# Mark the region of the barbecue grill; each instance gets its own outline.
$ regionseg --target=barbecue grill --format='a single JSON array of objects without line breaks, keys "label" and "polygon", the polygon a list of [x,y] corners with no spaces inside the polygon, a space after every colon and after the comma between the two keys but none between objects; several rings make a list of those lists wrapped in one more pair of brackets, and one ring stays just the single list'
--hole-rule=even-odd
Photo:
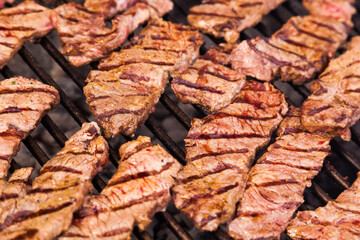
[{"label": "barbecue grill", "polygon": [[[66,115],[79,125],[95,118],[86,110],[85,99],[80,93],[85,84],[85,79],[89,71],[96,68],[97,63],[81,68],[74,68],[58,50],[58,41],[56,37],[47,36],[42,38],[37,43],[25,45],[10,64],[0,71],[4,78],[11,78],[14,74],[29,75],[28,70],[20,70],[20,65],[26,64],[25,69],[29,69],[43,82],[53,86],[60,92],[62,108],[55,110],[62,115]],[[338,139],[331,140],[332,155],[326,159],[323,169],[318,176],[314,179],[312,187],[305,190],[305,203],[301,206],[300,210],[312,209],[324,205],[350,186],[356,177],[356,172],[360,170],[360,123],[351,128],[352,139],[349,143]],[[191,117],[204,117],[207,113],[197,106],[185,105],[178,102],[168,85],[157,106],[156,112],[149,117],[144,126],[137,131],[136,135],[148,135],[163,145],[180,163],[185,164],[185,154],[182,140],[191,126]],[[153,222],[143,233],[136,229],[132,235],[132,239],[180,239],[184,240],[197,239],[229,239],[222,226],[214,233],[203,233],[196,229],[193,224],[171,204],[166,211],[156,214]],[[45,129],[42,134],[51,135],[54,144],[42,144],[41,134],[36,134],[38,129],[22,142],[34,158],[27,161],[35,161],[40,165],[45,164],[56,151],[62,147],[67,139],[64,130],[69,128],[70,123],[55,119],[52,111],[42,119],[40,129]],[[303,7],[300,0],[288,0],[269,14],[256,26],[242,32],[240,41],[258,36],[270,36],[277,30],[291,17],[295,15],[306,15],[307,11]],[[117,150],[119,145],[133,138],[120,136],[113,140],[109,139],[111,162],[105,171],[94,178],[93,183],[98,192],[106,186],[106,182],[118,166],[118,155]],[[295,86],[290,83],[277,81],[273,84],[287,96],[289,104],[299,107],[309,94],[308,86]],[[201,3],[201,0],[173,0],[175,4],[174,10],[167,14],[164,19],[173,22],[187,24],[186,19],[190,7]],[[70,81],[76,89],[70,92],[66,93],[62,83],[58,83],[54,80],[56,72],[49,73],[46,69],[45,63],[49,61],[55,61],[57,66],[67,75],[65,81]],[[201,50],[201,54],[205,53],[210,47],[224,41],[205,36],[205,43]],[[360,34],[360,13],[353,17],[354,28],[350,34],[349,38]],[[12,162],[10,171],[24,166],[18,154]],[[41,60],[36,49],[45,50]],[[360,0],[356,0],[356,9],[360,12]],[[281,239],[290,239],[284,233]],[[162,121],[165,115],[168,123]],[[256,159],[263,154],[259,153]],[[23,146],[21,151],[26,151]],[[79,128],[75,127],[74,132]],[[134,33],[138,33],[141,28]],[[27,162],[27,166],[32,164]]]}]

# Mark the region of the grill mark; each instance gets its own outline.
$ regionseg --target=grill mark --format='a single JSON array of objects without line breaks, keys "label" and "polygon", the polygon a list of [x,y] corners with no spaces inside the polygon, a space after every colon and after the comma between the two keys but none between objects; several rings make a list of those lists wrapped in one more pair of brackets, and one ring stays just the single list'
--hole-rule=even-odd
[{"label": "grill mark", "polygon": [[[254,184],[258,187],[267,187],[283,185],[288,184],[300,184],[299,182],[294,179],[284,179],[276,181],[262,183],[260,184]],[[249,184],[247,188],[251,186],[252,185],[250,185]]]},{"label": "grill mark", "polygon": [[4,223],[0,224],[0,232],[5,230],[8,227],[15,224],[22,222],[26,220],[35,218],[39,217],[59,211],[73,204],[75,200],[73,201],[69,201],[62,204],[58,206],[45,208],[40,210],[36,212],[30,211],[20,211],[12,215],[7,216],[5,220],[4,219]]},{"label": "grill mark", "polygon": [[38,13],[43,12],[43,10],[37,9],[27,9],[21,10],[23,9],[18,9],[18,11],[6,13],[7,12],[3,12],[2,11],[1,16],[8,16],[25,15],[34,13]]},{"label": "grill mark", "polygon": [[313,116],[321,112],[331,108],[331,106],[329,105],[327,106],[320,107],[318,108],[314,108],[308,111],[307,115],[309,116]]},{"label": "grill mark", "polygon": [[138,179],[148,177],[148,176],[159,175],[163,172],[169,169],[173,166],[174,162],[169,162],[163,166],[160,170],[146,171],[135,173],[130,175],[126,175],[114,181],[112,181],[108,184],[108,188],[109,187],[127,182],[129,181]]},{"label": "grill mark", "polygon": [[0,42],[0,44],[12,49],[13,49],[20,44],[12,44],[5,42]]},{"label": "grill mark", "polygon": [[303,43],[298,42],[287,38],[287,36],[283,36],[280,34],[276,35],[283,41],[291,45],[308,49],[310,49],[317,52],[324,52],[324,50],[312,47],[309,46]]},{"label": "grill mark", "polygon": [[155,61],[154,61],[147,59],[141,59],[139,60],[130,60],[119,63],[118,64],[108,65],[101,66],[100,69],[105,70],[109,70],[117,68],[121,66],[130,65],[136,63],[144,63],[161,66],[173,66],[176,64],[173,62]]},{"label": "grill mark", "polygon": [[344,79],[355,78],[360,78],[360,75],[355,74],[351,74],[346,76],[345,75]]},{"label": "grill mark", "polygon": [[106,232],[102,234],[98,234],[97,237],[110,237],[118,235],[125,233],[131,232],[133,230],[129,228],[127,228],[123,227],[125,228],[120,228],[109,231]]},{"label": "grill mark", "polygon": [[223,138],[227,139],[246,138],[263,138],[270,137],[268,134],[264,135],[259,134],[255,133],[234,134],[216,134],[208,133],[210,134],[202,133],[197,133],[195,134],[190,134],[184,139],[201,139],[199,140],[206,139],[219,139]]},{"label": "grill mark", "polygon": [[212,118],[207,119],[203,122],[206,123],[212,121],[213,119],[217,119],[216,120],[228,117],[235,117],[239,119],[255,121],[266,121],[275,119],[279,116],[277,114],[273,114],[275,115],[269,117],[251,116],[241,115],[228,113],[222,112],[218,112],[214,114],[213,113]]},{"label": "grill mark", "polygon": [[198,10],[198,12],[191,9],[190,8],[189,15],[209,16],[216,17],[230,18],[228,19],[243,20],[244,18],[245,17],[236,16],[232,16],[221,14],[215,13],[199,12]]},{"label": "grill mark", "polygon": [[17,198],[18,196],[18,194],[14,193],[4,193],[0,195],[0,202],[6,200],[14,198]]},{"label": "grill mark", "polygon": [[[360,211],[358,211],[350,209],[344,208],[340,206],[339,206],[336,204],[332,204],[332,207],[333,205],[336,209],[341,210],[346,212],[350,212],[356,214],[358,214],[359,216],[360,212]],[[340,203],[336,201],[336,200],[333,202],[338,203]]]},{"label": "grill mark", "polygon": [[27,132],[26,132],[20,129],[16,126],[12,124],[9,124],[8,126],[8,130],[6,132],[2,132],[0,133],[0,137],[16,137],[23,138],[29,133]]},{"label": "grill mark", "polygon": [[339,123],[346,119],[348,117],[344,114],[342,114],[342,115],[334,119],[335,122],[338,123]]},{"label": "grill mark", "polygon": [[75,183],[75,184],[65,187],[61,188],[39,188],[31,189],[28,193],[28,195],[40,193],[49,193],[54,192],[67,190],[67,189],[75,187],[79,185],[79,183]]},{"label": "grill mark", "polygon": [[110,35],[113,34],[113,33],[118,31],[118,29],[116,28],[114,28],[109,31],[110,32],[99,34],[101,33],[95,34],[97,33],[92,33],[90,30],[89,35],[89,36],[94,37],[92,38],[101,37],[105,37]]},{"label": "grill mark", "polygon": [[[212,72],[207,69],[206,68],[207,66],[204,68],[198,69],[192,66],[188,68],[194,70],[195,70],[199,72],[199,75],[208,74],[222,79],[227,81],[234,82],[241,80],[242,79],[232,79],[229,77],[225,75],[221,74],[221,70],[219,69],[215,69],[219,72]],[[216,68],[215,65],[214,67]]]},{"label": "grill mark", "polygon": [[14,113],[18,113],[24,111],[35,111],[37,110],[33,110],[29,107],[19,108],[15,106],[16,107],[8,107],[4,109],[0,109],[0,116],[1,114]]},{"label": "grill mark", "polygon": [[206,157],[210,157],[213,156],[215,157],[230,154],[236,154],[247,153],[250,151],[246,148],[242,148],[242,149],[219,151],[220,152],[209,153],[201,154],[194,157],[188,159],[189,163],[190,162]]},{"label": "grill mark", "polygon": [[342,35],[342,33],[337,30],[337,29],[330,25],[324,23],[320,23],[313,20],[310,21],[316,25],[317,25],[321,27],[329,29],[329,30],[334,32],[340,35]]},{"label": "grill mark", "polygon": [[239,185],[238,181],[237,183],[220,188],[211,193],[207,193],[194,195],[189,198],[191,199],[186,199],[180,207],[179,205],[179,209],[181,209],[185,208],[194,202],[199,199],[206,198],[210,198],[216,195],[219,195],[227,192],[239,186]]},{"label": "grill mark", "polygon": [[151,39],[156,40],[173,40],[168,36],[162,36],[159,34],[157,35],[151,34]]},{"label": "grill mark", "polygon": [[307,153],[316,152],[329,152],[329,149],[327,148],[314,148],[302,149],[290,147],[283,146],[275,142],[272,146],[276,149],[282,149],[290,151],[303,152],[309,152]]},{"label": "grill mark", "polygon": [[90,236],[86,235],[82,235],[77,233],[73,233],[66,231],[63,236],[66,237],[73,237],[77,238],[75,237],[82,238],[90,238]]},{"label": "grill mark", "polygon": [[[11,157],[12,156],[4,156],[0,155],[0,161],[7,161],[8,162]],[[0,136],[1,136],[1,135],[0,134]]]},{"label": "grill mark", "polygon": [[360,62],[360,60],[357,60],[347,65],[346,67],[350,67],[356,64],[359,64]]},{"label": "grill mark", "polygon": [[19,235],[11,239],[12,240],[17,240],[30,239],[32,238],[37,234],[38,230],[36,229],[27,229],[25,233]]},{"label": "grill mark", "polygon": [[135,147],[134,151],[128,151],[123,155],[121,157],[121,161],[125,161],[126,160],[132,155],[146,148],[152,147],[153,146],[151,142],[145,142],[141,144],[140,144]]},{"label": "grill mark", "polygon": [[206,172],[206,173],[200,175],[196,175],[190,176],[186,178],[181,179],[177,179],[178,183],[181,184],[187,184],[189,182],[200,179],[205,178],[205,177],[210,175],[219,173],[232,168],[227,166],[224,164],[221,165],[221,166],[214,169]]},{"label": "grill mark", "polygon": [[313,167],[309,167],[293,165],[288,163],[284,163],[274,162],[270,161],[265,158],[263,158],[265,159],[260,162],[256,164],[260,164],[277,165],[281,165],[289,167],[296,168],[301,170],[314,171],[320,171],[322,167],[323,166]]},{"label": "grill mark", "polygon": [[77,174],[82,174],[82,171],[77,170],[69,167],[61,166],[51,166],[49,167],[44,167],[39,174],[39,176],[47,172],[59,172],[59,171],[63,172],[67,172]]},{"label": "grill mark", "polygon": [[360,88],[355,89],[345,90],[345,93],[360,93]]},{"label": "grill mark", "polygon": [[[168,49],[162,49],[154,47],[142,47],[143,50],[151,50],[162,51],[166,51],[178,53],[186,53],[186,50],[182,50]],[[141,47],[140,45],[136,47]]]},{"label": "grill mark", "polygon": [[226,210],[222,210],[224,211],[221,211],[217,213],[216,212],[216,216],[209,216],[205,219],[202,219],[200,223],[201,228],[202,227],[204,226],[213,220],[217,218],[220,218],[225,212],[226,214]]},{"label": "grill mark", "polygon": [[81,21],[78,19],[66,16],[60,13],[57,13],[57,15],[65,20],[75,23],[77,23]]},{"label": "grill mark", "polygon": [[140,115],[145,112],[145,108],[144,108],[137,110],[130,110],[122,108],[118,109],[107,111],[101,114],[96,115],[96,118],[103,121],[104,120],[115,115],[124,114],[129,114]]},{"label": "grill mark", "polygon": [[24,93],[47,93],[56,97],[58,97],[58,92],[56,92],[46,88],[26,88],[24,89],[5,89],[1,91],[0,90],[0,94],[7,94]]},{"label": "grill mark", "polygon": [[332,44],[336,43],[333,39],[329,38],[324,38],[326,37],[319,36],[315,34],[302,29],[298,26],[292,21],[290,21],[290,24],[294,26],[295,29],[299,32],[307,35],[320,40],[328,42]]},{"label": "grill mark", "polygon": [[183,79],[179,78],[174,78],[176,79],[173,79],[172,83],[180,85],[183,85],[187,87],[205,91],[217,94],[221,94],[221,95],[225,93],[225,92],[216,89],[211,87],[206,86],[202,86],[195,83],[192,83]]},{"label": "grill mark", "polygon": [[33,31],[37,29],[30,27],[16,26],[12,27],[0,26],[0,30],[9,31]]},{"label": "grill mark", "polygon": [[255,2],[251,3],[245,3],[238,6],[245,8],[252,7],[256,6],[263,5],[263,2]]},{"label": "grill mark", "polygon": [[268,38],[264,38],[265,43],[266,43],[272,47],[287,53],[300,57],[301,59],[305,59],[305,56],[301,55],[289,50],[284,49],[271,43],[270,42]]}]

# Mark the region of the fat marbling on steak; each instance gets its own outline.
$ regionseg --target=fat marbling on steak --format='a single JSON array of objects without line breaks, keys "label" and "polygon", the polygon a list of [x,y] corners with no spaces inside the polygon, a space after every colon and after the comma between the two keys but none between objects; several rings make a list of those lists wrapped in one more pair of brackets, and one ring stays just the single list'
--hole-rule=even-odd
[{"label": "fat marbling on steak", "polygon": [[252,168],[249,173],[245,191],[243,197],[238,206],[236,216],[228,225],[228,234],[235,239],[247,240],[266,239],[280,239],[280,235],[286,228],[298,207],[304,202],[303,195],[305,188],[311,186],[311,180],[318,174],[322,167],[325,157],[329,155],[330,147],[330,138],[305,132],[300,122],[300,117],[301,113],[300,109],[291,109],[278,130],[278,137],[275,142],[268,148],[268,152],[263,155]]},{"label": "fat marbling on steak", "polygon": [[196,30],[191,27],[164,21],[156,17],[144,28],[140,34],[132,39],[131,44],[117,53],[113,53],[110,57],[102,61],[99,67],[102,70],[91,71],[87,79],[88,84],[84,87],[84,91],[89,107],[104,130],[105,137],[114,137],[119,134],[132,135],[138,127],[146,121],[150,113],[155,110],[155,106],[164,90],[169,78],[169,74],[175,73],[184,69],[198,56],[200,47],[202,43],[202,35]]},{"label": "fat marbling on steak", "polygon": [[42,117],[50,110],[56,107],[60,100],[59,93],[55,88],[42,83],[36,80],[19,77],[14,77],[0,82],[0,179],[6,177],[12,158],[16,155],[19,150],[21,140],[25,139],[30,133],[39,123]]},{"label": "fat marbling on steak", "polygon": [[85,197],[92,188],[91,180],[97,172],[101,171],[108,161],[108,146],[106,141],[101,135],[100,129],[95,122],[83,124],[82,128],[66,142],[64,148],[53,158],[46,163],[40,171],[39,176],[35,178],[30,190],[23,196],[13,196],[0,200],[0,239],[6,240],[21,239],[47,239],[51,240],[58,236],[62,231],[67,230],[71,223],[73,217],[73,213],[82,206]]},{"label": "fat marbling on steak", "polygon": [[82,239],[130,239],[130,235],[135,224],[143,231],[149,225],[154,214],[166,207],[171,199],[170,189],[175,183],[174,178],[181,167],[179,163],[159,145],[152,145],[149,137],[144,137],[140,136],[135,140],[129,142],[121,146],[119,151],[121,156],[120,163],[117,173],[111,178],[107,186],[99,195],[87,197],[84,205],[76,214],[70,229],[62,235],[61,240]]},{"label": "fat marbling on steak", "polygon": [[287,106],[283,94],[268,83],[261,83],[250,80],[230,105],[202,119],[194,119],[190,131],[185,139],[187,164],[178,175],[176,179],[178,183],[173,188],[173,196],[176,207],[192,220],[199,229],[209,231],[215,231],[219,225],[230,220],[234,214],[237,202],[241,199],[246,183],[246,177],[256,152],[263,147],[270,141],[271,135],[287,112]]}]

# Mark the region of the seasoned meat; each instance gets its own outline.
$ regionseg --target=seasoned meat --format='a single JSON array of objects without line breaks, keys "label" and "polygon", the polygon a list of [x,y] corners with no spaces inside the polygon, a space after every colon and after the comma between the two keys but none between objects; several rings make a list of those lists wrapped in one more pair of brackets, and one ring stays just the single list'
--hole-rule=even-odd
[{"label": "seasoned meat", "polygon": [[30,176],[33,170],[32,166],[27,168],[22,168],[15,170],[13,174],[12,174],[7,182],[5,179],[0,179],[0,201],[2,201],[11,198],[17,198],[25,196],[30,188],[29,184],[29,180]]},{"label": "seasoned meat", "polygon": [[30,133],[39,123],[42,117],[50,110],[54,108],[60,101],[59,93],[55,88],[41,83],[37,80],[20,77],[14,77],[0,82],[0,155],[0,179],[6,177],[12,159],[17,153],[19,149],[21,141],[27,137]]},{"label": "seasoned meat", "polygon": [[56,19],[56,14],[51,10],[41,6],[32,1],[25,1],[15,7],[7,8],[0,10],[0,70],[12,58],[21,47],[23,43],[45,35],[55,27]]},{"label": "seasoned meat", "polygon": [[117,172],[110,180],[106,188],[97,196],[89,196],[86,200],[84,205],[75,215],[72,225],[68,231],[63,234],[60,240],[81,239],[129,239],[134,225],[137,225],[141,230],[145,230],[155,213],[165,208],[171,199],[170,189],[174,184],[174,178],[182,166],[159,145],[152,145],[150,138],[141,136],[136,140],[132,141],[122,145],[119,151],[121,156],[120,165]]},{"label": "seasoned meat", "polygon": [[247,173],[257,150],[265,146],[270,140],[271,135],[281,121],[287,110],[287,105],[283,95],[270,84],[250,81],[241,91],[230,105],[202,119],[194,119],[191,128],[185,140],[186,146],[186,156],[187,164],[177,177],[178,184],[173,188],[173,196],[176,207],[192,220],[199,229],[209,231],[215,231],[221,223],[227,222],[234,215],[236,203],[241,199],[245,186]]},{"label": "seasoned meat", "polygon": [[303,103],[302,110],[302,123],[307,130],[311,132],[322,133],[326,133],[333,137],[339,136],[345,140],[350,140],[351,134],[349,128],[357,122],[360,118],[360,109],[359,111],[360,102],[360,37],[354,37],[348,45],[348,50],[339,57],[331,61],[329,65],[323,73],[319,76],[319,80],[315,81],[311,86],[311,96]]},{"label": "seasoned meat", "polygon": [[230,59],[232,68],[244,74],[258,79],[264,81],[271,81],[279,77],[283,81],[291,81],[295,84],[302,84],[310,80],[317,74],[322,71],[323,67],[328,63],[328,59],[333,57],[335,52],[346,39],[350,28],[346,23],[337,20],[312,16],[297,16],[291,18],[283,27],[270,38],[259,37],[244,41],[237,46],[230,55]]},{"label": "seasoned meat", "polygon": [[106,71],[91,71],[87,79],[88,84],[84,89],[88,105],[103,128],[106,137],[114,137],[119,134],[132,135],[138,127],[144,123],[150,114],[155,110],[155,106],[164,90],[169,78],[169,73],[174,74],[184,69],[198,56],[200,47],[202,43],[202,36],[195,30],[190,27],[163,21],[157,18],[152,20],[146,28],[136,37],[132,40],[130,45],[126,48],[117,53],[112,54],[101,62],[99,68]]},{"label": "seasoned meat", "polygon": [[360,183],[360,173],[358,173],[358,177],[351,187],[343,192],[336,200],[330,202],[324,207],[320,207],[313,211],[302,211],[298,212],[296,218],[291,221],[290,225],[287,229],[287,232],[290,237],[295,240],[308,240],[312,239],[325,240],[350,240],[348,239],[356,240],[360,239],[359,211],[360,207],[359,203]]},{"label": "seasoned meat", "polygon": [[145,22],[154,16],[161,16],[172,10],[173,4],[171,0],[144,0],[131,7],[124,13],[115,17],[112,21],[112,29],[106,27],[104,16],[99,13],[95,13],[88,10],[80,5],[74,3],[70,3],[59,6],[56,10],[58,18],[57,28],[63,48],[62,53],[68,55],[70,63],[76,66],[81,66],[102,58],[125,42],[130,33],[134,31],[139,25]]},{"label": "seasoned meat", "polygon": [[24,196],[14,196],[0,200],[0,239],[53,239],[70,226],[73,217],[73,213],[82,206],[85,197],[92,187],[91,180],[94,175],[99,171],[101,171],[108,161],[108,146],[106,140],[101,136],[100,129],[96,123],[85,123],[82,128],[65,143],[65,147],[52,159],[45,164],[42,168],[39,175],[32,184],[32,189]]},{"label": "seasoned meat", "polygon": [[263,15],[265,15],[284,1],[285,0],[209,0],[203,0],[202,4],[192,7],[187,18],[190,24],[204,32],[212,35],[218,38],[223,37],[228,43],[235,43],[238,39],[241,31],[258,23],[261,19]]},{"label": "seasoned meat", "polygon": [[312,178],[316,176],[321,169],[324,159],[330,152],[329,138],[305,132],[301,132],[300,119],[300,113],[299,109],[292,109],[290,114],[281,125],[280,132],[285,135],[280,135],[278,139],[268,148],[268,152],[261,157],[249,173],[245,191],[242,199],[237,209],[237,215],[228,225],[228,229],[229,235],[235,239],[249,240],[262,239],[280,239],[280,234],[285,230],[297,208],[303,203],[303,193],[306,187],[310,187]]},{"label": "seasoned meat", "polygon": [[111,18],[112,17],[117,13],[121,12],[127,9],[134,4],[138,0],[86,0],[84,4],[84,6],[88,11],[99,13],[103,15],[107,18]]},{"label": "seasoned meat", "polygon": [[220,64],[215,63],[210,60],[203,60],[206,59],[211,59],[215,53],[213,49],[210,56],[204,55],[204,59],[199,59],[190,67],[184,72],[176,76],[175,77],[172,82],[172,89],[181,102],[186,103],[198,104],[204,107],[207,111],[212,112],[220,109],[230,104],[246,83],[244,75]]}]

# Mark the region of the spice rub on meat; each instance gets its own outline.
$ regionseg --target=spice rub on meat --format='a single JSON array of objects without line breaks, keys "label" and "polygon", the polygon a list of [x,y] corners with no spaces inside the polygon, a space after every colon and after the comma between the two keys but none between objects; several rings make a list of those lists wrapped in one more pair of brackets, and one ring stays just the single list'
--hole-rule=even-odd
[{"label": "spice rub on meat", "polygon": [[296,218],[291,221],[290,225],[287,229],[287,233],[293,240],[308,240],[312,239],[327,240],[337,240],[360,239],[359,223],[360,211],[359,197],[360,191],[360,175],[358,172],[358,177],[351,187],[340,194],[336,200],[328,202],[328,204],[324,207],[320,207],[313,211],[302,211],[298,212]]},{"label": "spice rub on meat", "polygon": [[212,48],[185,71],[180,74],[176,75],[172,81],[172,89],[181,102],[186,103],[198,104],[205,108],[207,111],[212,112],[220,109],[230,104],[246,83],[245,75],[233,70],[228,67],[222,65],[226,63],[226,59],[228,54],[229,45],[220,45],[220,47]]},{"label": "spice rub on meat", "polygon": [[326,69],[312,85],[310,89],[312,93],[307,100],[303,103],[301,120],[303,125],[308,131],[318,133],[327,134],[333,137],[338,136],[345,140],[349,141],[351,137],[350,128],[353,125],[360,119],[360,37],[354,37],[348,45],[347,51],[337,58],[331,61]]},{"label": "spice rub on meat", "polygon": [[139,136],[137,140],[131,141],[121,146],[119,151],[121,156],[120,165],[117,172],[110,180],[107,186],[99,195],[87,197],[84,206],[76,213],[72,224],[68,231],[62,235],[61,240],[82,239],[130,239],[130,235],[135,224],[143,231],[149,225],[154,214],[159,211],[165,208],[171,199],[170,189],[175,183],[174,178],[181,167],[179,163],[159,145],[152,145],[149,137],[143,137]]},{"label": "spice rub on meat", "polygon": [[19,77],[14,77],[0,82],[0,179],[6,177],[12,158],[16,155],[19,150],[21,140],[25,139],[30,133],[39,123],[42,117],[50,110],[56,107],[60,100],[59,93],[55,88],[42,83],[36,80]]},{"label": "spice rub on meat", "polygon": [[42,37],[55,27],[56,21],[56,15],[54,11],[35,3],[35,1],[27,0],[14,7],[1,9],[0,12],[0,68],[3,68],[7,63],[17,52],[25,41],[30,41],[36,38]]},{"label": "spice rub on meat", "polygon": [[64,4],[55,9],[58,15],[57,31],[58,31],[63,48],[62,53],[68,56],[69,61],[75,66],[81,66],[102,58],[125,42],[128,36],[141,24],[155,16],[162,16],[168,12],[173,8],[173,4],[171,0],[142,0],[137,3],[121,14],[116,16],[112,21],[112,28],[106,27],[105,19],[103,14],[91,11],[80,5],[73,3]]},{"label": "spice rub on meat", "polygon": [[92,188],[91,180],[99,170],[100,172],[108,161],[108,146],[106,141],[101,135],[99,128],[95,122],[83,124],[82,129],[70,138],[65,144],[64,148],[53,158],[44,165],[40,171],[39,176],[35,178],[30,190],[23,196],[15,195],[0,199],[0,239],[53,239],[70,226],[73,217],[73,213],[82,206],[85,197]]},{"label": "spice rub on meat", "polygon": [[321,170],[325,157],[329,155],[330,147],[329,142],[331,138],[305,132],[300,122],[301,109],[291,109],[279,128],[277,141],[268,148],[268,152],[263,155],[253,167],[249,173],[245,191],[242,199],[237,209],[237,215],[228,225],[228,234],[235,239],[249,240],[262,239],[280,239],[281,233],[285,230],[296,210],[303,202],[303,193],[306,187],[311,186],[311,181],[318,173]]},{"label": "spice rub on meat", "polygon": [[187,18],[189,23],[203,32],[210,34],[218,38],[223,38],[230,43],[235,43],[238,39],[241,31],[254,25],[261,21],[263,15],[265,15],[282,3],[285,0],[203,0],[202,4],[192,7],[190,10]]},{"label": "spice rub on meat", "polygon": [[160,97],[164,90],[169,78],[169,74],[175,73],[184,69],[198,56],[200,47],[202,43],[202,35],[196,30],[190,27],[178,24],[174,24],[157,18],[151,21],[145,29],[137,36],[133,38],[130,45],[118,52],[111,54],[109,58],[105,59],[100,63],[98,71],[91,71],[87,79],[88,83],[84,90],[88,105],[103,128],[106,137],[114,137],[119,134],[132,135],[138,127],[146,121],[150,113],[154,111]]},{"label": "spice rub on meat", "polygon": [[177,177],[178,184],[173,188],[173,196],[176,207],[192,220],[199,229],[209,231],[215,231],[221,223],[229,221],[234,214],[236,205],[241,198],[245,187],[247,174],[252,160],[256,152],[270,141],[271,134],[275,130],[287,111],[287,105],[283,95],[270,84],[249,81],[230,105],[202,119],[194,119],[191,128],[185,140],[186,146],[186,156],[187,164]]}]

